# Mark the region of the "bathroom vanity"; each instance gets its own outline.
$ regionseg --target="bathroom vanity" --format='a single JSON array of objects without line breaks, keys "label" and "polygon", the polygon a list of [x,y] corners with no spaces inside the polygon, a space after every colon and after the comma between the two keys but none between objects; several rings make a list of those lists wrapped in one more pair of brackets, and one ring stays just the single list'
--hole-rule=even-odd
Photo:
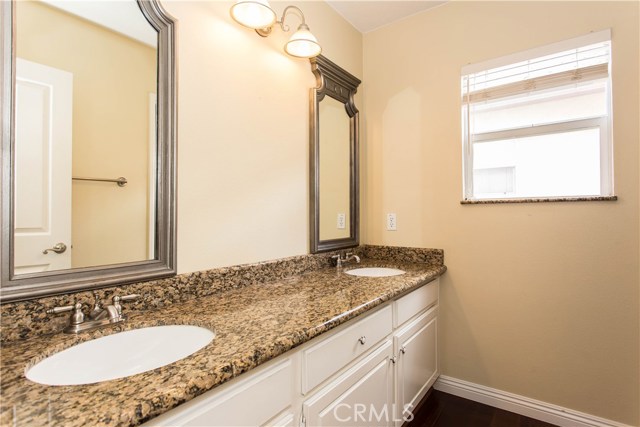
[{"label": "bathroom vanity", "polygon": [[224,386],[209,392],[149,422],[144,426],[316,426],[359,425],[401,426],[411,415],[411,411],[438,377],[437,348],[438,278],[404,296],[388,302],[305,344],[246,374]]},{"label": "bathroom vanity", "polygon": [[[65,304],[69,298],[90,299],[91,293],[54,297],[2,306],[2,357],[0,385],[2,394],[0,426],[61,426],[210,425],[330,425],[355,415],[366,402],[365,416],[375,418],[359,425],[401,425],[403,406],[417,403],[437,377],[437,350],[438,277],[446,271],[441,250],[362,246],[356,249],[363,262],[337,269],[328,265],[332,252],[199,272],[160,281],[133,284],[111,292],[140,294],[142,298],[124,307],[128,321],[110,328],[75,335],[63,334],[59,323],[51,330],[52,320],[41,312],[50,306]],[[127,330],[171,324],[195,325],[216,331],[212,342],[193,354],[174,363],[128,377],[86,385],[46,386],[25,379],[26,370],[45,358],[81,342]],[[344,272],[357,267],[393,267],[406,273],[387,277],[357,277]]]}]

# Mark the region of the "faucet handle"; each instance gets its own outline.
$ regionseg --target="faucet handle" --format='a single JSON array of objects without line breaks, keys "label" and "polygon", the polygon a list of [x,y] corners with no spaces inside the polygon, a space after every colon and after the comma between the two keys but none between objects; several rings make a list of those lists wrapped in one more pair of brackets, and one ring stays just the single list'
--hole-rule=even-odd
[{"label": "faucet handle", "polygon": [[120,302],[123,302],[135,300],[139,298],[141,296],[138,294],[132,294],[128,295],[122,296],[117,295],[113,296],[112,300],[113,300],[114,305],[118,306]]},{"label": "faucet handle", "polygon": [[121,296],[117,295],[113,296],[112,301],[113,299],[113,304],[117,311],[117,315],[121,317],[122,315],[122,307],[120,303],[121,302],[123,302],[135,300],[139,298],[141,296],[138,294],[131,294],[129,295]]},{"label": "faucet handle", "polygon": [[50,309],[47,309],[46,312],[48,314],[57,314],[73,310],[75,307],[75,303],[74,305],[62,306],[55,307]]},{"label": "faucet handle", "polygon": [[142,295],[136,294],[132,294],[128,295],[120,297],[120,301],[130,301],[138,299]]},{"label": "faucet handle", "polygon": [[70,321],[70,325],[78,325],[84,322],[85,316],[82,310],[85,304],[76,301],[73,305],[59,307],[55,307],[51,309],[46,310],[46,314],[57,314],[69,311],[74,311],[71,316]]},{"label": "faucet handle", "polygon": [[66,306],[60,306],[45,310],[47,314],[58,314],[74,310],[81,310],[85,305],[85,304],[75,301],[74,304]]}]

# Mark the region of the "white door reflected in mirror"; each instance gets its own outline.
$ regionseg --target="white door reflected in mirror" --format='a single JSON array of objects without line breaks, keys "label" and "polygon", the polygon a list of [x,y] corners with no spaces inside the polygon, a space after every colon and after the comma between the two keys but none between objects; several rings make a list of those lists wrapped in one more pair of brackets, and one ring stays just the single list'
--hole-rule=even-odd
[{"label": "white door reflected in mirror", "polygon": [[71,196],[72,130],[72,99],[73,75],[65,71],[17,58],[16,65],[16,111],[15,125],[16,151],[15,179],[16,183],[15,211],[14,274],[23,274],[71,268],[71,251],[43,253],[47,249],[52,248],[58,243],[71,244]]}]

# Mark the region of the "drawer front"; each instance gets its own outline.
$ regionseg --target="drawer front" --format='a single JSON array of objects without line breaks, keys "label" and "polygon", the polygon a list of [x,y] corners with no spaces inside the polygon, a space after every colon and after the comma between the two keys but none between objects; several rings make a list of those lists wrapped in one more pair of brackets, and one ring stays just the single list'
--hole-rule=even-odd
[{"label": "drawer front", "polygon": [[439,279],[437,279],[408,294],[394,302],[396,313],[396,322],[394,326],[397,327],[401,325],[425,309],[437,302],[439,289]]},{"label": "drawer front", "polygon": [[206,426],[211,427],[254,426],[265,425],[278,414],[291,407],[292,399],[293,372],[291,359],[288,358],[263,371],[220,391],[213,390],[199,397],[176,408],[160,417],[153,419],[146,425],[153,426]]},{"label": "drawer front", "polygon": [[305,350],[302,357],[303,368],[302,381],[302,392],[306,393],[348,364],[357,357],[371,348],[392,332],[392,310],[390,304],[374,314],[370,315],[338,333]]}]

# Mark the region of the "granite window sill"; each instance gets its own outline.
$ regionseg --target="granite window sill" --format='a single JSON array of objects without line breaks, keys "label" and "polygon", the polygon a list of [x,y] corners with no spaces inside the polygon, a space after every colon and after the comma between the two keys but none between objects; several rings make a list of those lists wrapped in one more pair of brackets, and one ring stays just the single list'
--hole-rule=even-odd
[{"label": "granite window sill", "polygon": [[619,198],[614,195],[612,196],[599,196],[577,197],[564,197],[542,198],[522,198],[488,199],[463,200],[459,203],[465,205],[480,204],[496,204],[519,203],[535,203],[558,202],[574,202],[597,201],[615,201]]}]

